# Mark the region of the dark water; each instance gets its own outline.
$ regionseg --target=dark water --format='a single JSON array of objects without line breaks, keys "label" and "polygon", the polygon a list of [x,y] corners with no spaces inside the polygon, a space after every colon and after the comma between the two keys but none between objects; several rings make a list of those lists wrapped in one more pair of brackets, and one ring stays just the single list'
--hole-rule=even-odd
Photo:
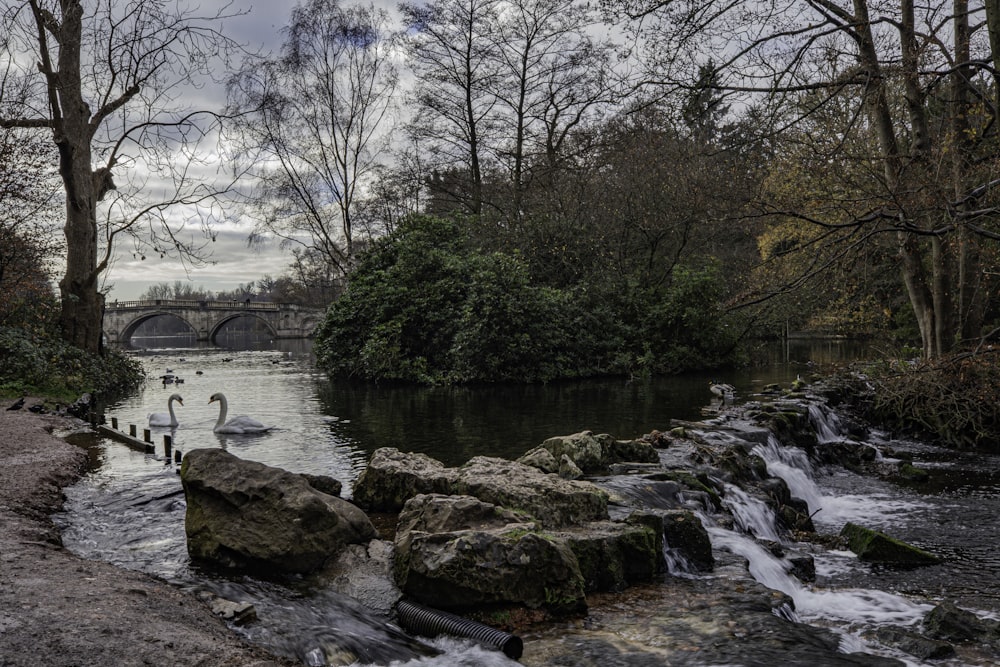
[{"label": "dark water", "polygon": [[[178,450],[220,446],[243,457],[295,471],[332,475],[344,482],[346,496],[373,449],[389,446],[426,453],[454,466],[476,455],[515,457],[549,437],[590,429],[627,439],[670,426],[670,419],[696,420],[718,403],[708,390],[709,376],[698,375],[643,381],[612,379],[530,386],[423,388],[332,383],[314,368],[307,342],[291,341],[272,349],[177,348],[143,352],[139,355],[151,379],[142,392],[108,409],[124,429],[133,422],[143,429],[147,413],[165,411],[168,395],[181,393],[185,402],[175,410],[181,425],[175,429],[151,429],[158,456],[137,453],[116,442],[85,436],[78,442],[92,451],[91,473],[67,492],[67,511],[59,519],[67,546],[80,555],[142,570],[192,589],[205,589],[227,597],[253,600],[263,621],[252,628],[252,638],[307,663],[324,633],[368,637],[373,645],[404,651],[407,640],[397,638],[385,620],[333,591],[292,586],[285,582],[221,578],[190,563],[186,553],[183,529],[184,503],[174,462],[162,459],[162,435],[171,435]],[[899,486],[834,469],[804,471],[803,494],[823,506],[816,518],[823,531],[835,533],[846,519],[867,523],[949,557],[947,564],[917,571],[883,571],[860,564],[848,553],[828,552],[817,557],[819,578],[815,589],[796,588],[809,622],[846,627],[845,646],[855,640],[861,623],[897,622],[946,599],[983,613],[1000,614],[1000,557],[996,556],[995,518],[1000,510],[1000,462],[994,458],[946,452],[924,443],[898,442],[876,433],[874,445],[913,451],[915,463],[932,471],[932,482],[921,486]],[[738,401],[775,382],[785,385],[817,364],[850,360],[859,350],[826,341],[815,349],[805,346],[772,349],[770,365],[713,378],[736,385]],[[500,653],[444,638],[436,642],[443,655],[413,663],[424,665],[514,665]],[[220,390],[228,396],[231,416],[248,414],[276,427],[270,434],[225,437],[211,432],[219,409],[207,397]],[[712,537],[753,559],[767,560],[738,536],[720,532]],[[168,371],[184,382],[164,385],[158,378]],[[246,347],[266,348],[270,341],[259,341]],[[782,578],[773,587],[790,585]]]}]

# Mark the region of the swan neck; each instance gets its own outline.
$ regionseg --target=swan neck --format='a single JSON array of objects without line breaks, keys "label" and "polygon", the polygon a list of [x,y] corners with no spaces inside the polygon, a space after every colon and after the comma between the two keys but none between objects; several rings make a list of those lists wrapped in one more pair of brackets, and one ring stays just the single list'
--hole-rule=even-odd
[{"label": "swan neck", "polygon": [[222,395],[219,399],[220,407],[220,413],[217,421],[215,426],[220,426],[224,424],[227,414],[228,407],[226,398]]}]

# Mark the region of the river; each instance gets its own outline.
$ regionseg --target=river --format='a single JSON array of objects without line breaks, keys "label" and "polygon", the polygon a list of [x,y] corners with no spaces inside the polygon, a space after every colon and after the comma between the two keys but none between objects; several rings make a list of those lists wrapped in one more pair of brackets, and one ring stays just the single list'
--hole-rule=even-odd
[{"label": "river", "polygon": [[[228,578],[203,570],[187,558],[183,528],[184,505],[173,459],[163,457],[162,437],[169,434],[176,451],[219,446],[243,457],[294,471],[331,475],[344,483],[345,496],[373,450],[386,446],[427,453],[451,466],[477,455],[516,457],[551,436],[590,430],[629,439],[669,425],[671,419],[696,420],[717,401],[708,390],[709,376],[697,374],[652,380],[607,379],[524,387],[424,388],[333,383],[315,369],[307,341],[280,342],[269,349],[175,348],[137,351],[150,379],[143,389],[106,410],[125,431],[130,423],[145,429],[149,412],[165,412],[169,395],[181,394],[184,405],[175,405],[179,427],[151,429],[158,456],[149,456],[103,438],[76,436],[75,441],[92,453],[89,470],[83,481],[67,490],[66,511],[57,518],[67,547],[80,555],[144,571],[190,589],[253,600],[262,621],[243,631],[251,638],[312,665],[324,635],[358,636],[356,654],[369,664],[382,664],[409,640],[358,605],[331,592],[245,578]],[[809,499],[820,530],[836,532],[845,520],[860,520],[947,557],[947,565],[899,572],[863,566],[845,554],[833,552],[817,556],[818,582],[808,588],[768,571],[767,556],[757,553],[746,537],[724,528],[711,528],[713,545],[747,557],[758,581],[793,596],[805,621],[844,632],[846,646],[860,638],[865,624],[910,622],[937,601],[948,599],[987,615],[1000,615],[1000,557],[996,556],[994,521],[1000,506],[1000,462],[996,458],[943,451],[924,443],[900,442],[876,432],[873,444],[913,451],[916,464],[932,470],[931,485],[901,487],[839,470],[815,470],[785,453],[761,452],[776,476],[787,476],[795,494]],[[838,361],[857,352],[829,342],[824,348],[778,349],[771,365],[714,378],[735,385],[738,397],[748,398],[772,382],[786,385],[814,362]],[[411,663],[425,665],[514,665],[501,654],[461,641],[438,639],[443,656]],[[219,404],[207,401],[216,391],[227,394],[230,415],[247,414],[276,428],[252,437],[213,434]],[[836,429],[835,416],[825,416],[822,427]],[[556,640],[542,632],[536,648]],[[995,664],[984,658],[982,662],[939,662],[934,664]]]}]

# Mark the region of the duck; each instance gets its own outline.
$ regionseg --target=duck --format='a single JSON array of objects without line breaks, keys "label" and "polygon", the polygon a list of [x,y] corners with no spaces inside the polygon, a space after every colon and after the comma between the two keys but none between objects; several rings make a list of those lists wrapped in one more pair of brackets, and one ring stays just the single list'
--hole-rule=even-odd
[{"label": "duck", "polygon": [[271,430],[274,426],[268,426],[257,420],[247,416],[238,416],[226,421],[228,406],[226,396],[222,393],[217,392],[210,397],[209,403],[220,402],[220,413],[217,421],[213,429],[215,433],[238,434],[244,434],[263,433]]},{"label": "duck", "polygon": [[732,398],[736,389],[733,385],[725,383],[717,383],[712,379],[709,384],[710,391],[715,395],[722,398]]},{"label": "duck", "polygon": [[173,404],[176,400],[183,407],[183,400],[181,395],[175,393],[169,396],[167,403],[168,413],[152,413],[148,415],[149,426],[154,427],[167,427],[176,428],[179,424],[174,412]]}]

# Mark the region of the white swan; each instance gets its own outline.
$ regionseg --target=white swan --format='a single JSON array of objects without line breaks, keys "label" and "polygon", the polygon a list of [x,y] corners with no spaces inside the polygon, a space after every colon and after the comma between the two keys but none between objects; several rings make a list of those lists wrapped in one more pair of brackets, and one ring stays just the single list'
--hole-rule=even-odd
[{"label": "white swan", "polygon": [[260,433],[266,432],[273,428],[247,416],[237,416],[227,422],[226,419],[228,408],[227,400],[224,394],[220,393],[215,393],[209,398],[209,403],[220,401],[220,413],[217,421],[212,431],[218,433],[241,434]]},{"label": "white swan", "polygon": [[148,415],[149,426],[154,427],[177,427],[179,424],[175,415],[173,406],[173,402],[176,401],[183,407],[183,400],[181,396],[175,393],[170,396],[167,403],[168,413],[152,413]]}]

